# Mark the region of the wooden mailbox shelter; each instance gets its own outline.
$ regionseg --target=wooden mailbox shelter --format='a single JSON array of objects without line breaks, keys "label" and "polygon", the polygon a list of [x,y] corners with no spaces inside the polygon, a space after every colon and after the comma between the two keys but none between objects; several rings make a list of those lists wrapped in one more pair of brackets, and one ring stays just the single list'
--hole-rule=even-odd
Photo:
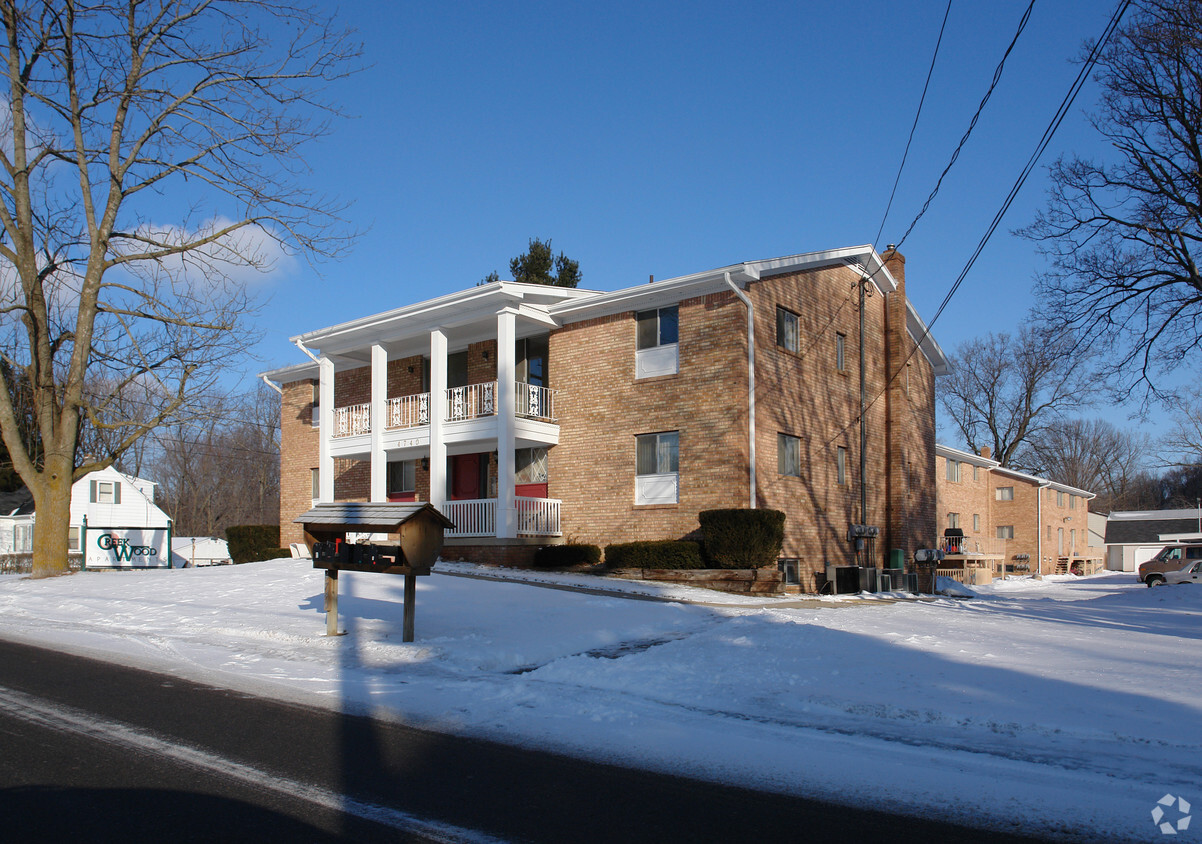
[{"label": "wooden mailbox shelter", "polygon": [[[339,635],[337,617],[338,571],[357,571],[404,575],[403,642],[414,641],[414,615],[417,576],[429,574],[443,546],[444,530],[455,525],[429,503],[368,503],[344,502],[317,505],[293,521],[303,525],[312,552],[314,568],[325,569],[325,607],[327,615],[327,635]],[[347,532],[390,534],[388,543],[360,546],[346,541]]]}]

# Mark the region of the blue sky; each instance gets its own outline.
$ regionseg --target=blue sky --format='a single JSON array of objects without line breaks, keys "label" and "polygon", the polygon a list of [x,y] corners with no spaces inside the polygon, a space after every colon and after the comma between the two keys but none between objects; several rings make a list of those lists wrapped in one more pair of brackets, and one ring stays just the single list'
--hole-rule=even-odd
[{"label": "blue sky", "polygon": [[[508,261],[538,235],[580,262],[584,287],[608,290],[750,260],[875,241],[935,45],[945,2],[841,2],[437,3],[346,3],[339,15],[364,40],[367,69],[326,92],[349,113],[307,156],[317,188],[352,202],[347,220],[363,233],[350,253],[335,263],[283,267],[260,282],[269,300],[261,320],[260,369],[303,361],[288,336],[471,286],[493,269],[508,278]],[[905,243],[908,294],[928,321],[968,259],[1077,73],[1081,43],[1103,31],[1113,4],[1094,0],[1039,0],[992,99],[938,197]],[[878,250],[900,238],[930,192],[981,99],[1027,4],[1018,0],[954,1],[923,113]],[[1046,181],[1042,166],[1029,182],[933,332],[946,351],[987,331],[1014,331],[1032,305],[1030,280],[1043,263],[1030,243],[1010,235],[1042,206]],[[1044,165],[1066,150],[1097,152],[1098,145],[1082,114],[1097,98],[1091,82],[1048,150]]]}]

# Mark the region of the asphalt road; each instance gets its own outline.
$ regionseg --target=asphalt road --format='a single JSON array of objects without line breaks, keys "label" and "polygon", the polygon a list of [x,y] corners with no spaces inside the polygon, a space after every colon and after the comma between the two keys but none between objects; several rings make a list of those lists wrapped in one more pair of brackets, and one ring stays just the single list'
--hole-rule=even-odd
[{"label": "asphalt road", "polygon": [[[733,842],[806,839],[830,842],[1028,841],[939,823],[598,764],[532,750],[426,732],[356,716],[274,701],[0,640],[0,838],[6,842],[315,841]],[[873,795],[856,795],[862,805],[872,805]]]}]

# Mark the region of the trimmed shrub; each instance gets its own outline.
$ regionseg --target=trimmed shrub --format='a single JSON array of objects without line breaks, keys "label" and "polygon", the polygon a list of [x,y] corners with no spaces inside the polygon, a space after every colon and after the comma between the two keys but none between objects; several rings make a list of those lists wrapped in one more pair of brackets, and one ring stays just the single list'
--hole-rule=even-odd
[{"label": "trimmed shrub", "polygon": [[704,541],[705,553],[714,567],[733,569],[756,568],[775,564],[782,548],[785,516],[781,511],[766,509],[714,509],[700,512],[698,516]]},{"label": "trimmed shrub", "polygon": [[611,568],[677,569],[699,569],[707,567],[702,556],[699,543],[685,540],[661,540],[610,544],[605,550],[606,565]]},{"label": "trimmed shrub", "polygon": [[560,568],[584,565],[597,565],[601,559],[601,550],[599,546],[588,544],[564,544],[547,546],[537,549],[533,557],[533,566],[540,568]]},{"label": "trimmed shrub", "polygon": [[278,524],[274,525],[253,525],[231,526],[226,528],[226,537],[232,561],[236,564],[271,559],[280,556],[280,551],[285,550],[280,548],[280,529]]}]

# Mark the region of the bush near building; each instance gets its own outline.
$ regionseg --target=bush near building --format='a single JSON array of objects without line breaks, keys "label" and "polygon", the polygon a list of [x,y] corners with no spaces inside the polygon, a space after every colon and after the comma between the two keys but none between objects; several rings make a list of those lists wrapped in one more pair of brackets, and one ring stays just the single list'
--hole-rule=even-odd
[{"label": "bush near building", "polygon": [[785,516],[782,511],[767,509],[716,509],[700,511],[699,516],[705,554],[713,567],[732,569],[758,568],[776,564],[783,545]]}]

